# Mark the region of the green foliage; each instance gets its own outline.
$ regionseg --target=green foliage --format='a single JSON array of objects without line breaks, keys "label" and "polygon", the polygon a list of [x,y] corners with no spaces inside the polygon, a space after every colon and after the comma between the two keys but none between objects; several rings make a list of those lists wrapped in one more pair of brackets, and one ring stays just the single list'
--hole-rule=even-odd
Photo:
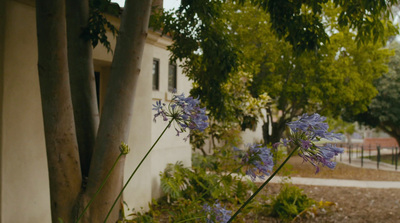
[{"label": "green foliage", "polygon": [[[235,45],[240,46],[242,54],[239,58],[239,71],[233,77],[237,74],[239,80],[245,80],[244,84],[254,98],[258,99],[261,95],[268,94],[270,99],[260,108],[265,110],[258,114],[265,114],[261,118],[266,126],[272,126],[272,132],[269,132],[269,128],[264,128],[264,143],[274,143],[281,138],[287,123],[297,116],[305,112],[317,112],[326,116],[338,116],[345,110],[354,114],[365,111],[368,104],[377,92],[373,84],[374,80],[387,71],[386,63],[390,55],[388,49],[381,49],[381,43],[366,43],[357,47],[355,41],[356,35],[349,28],[338,25],[338,15],[340,11],[333,3],[324,4],[320,16],[324,18],[324,26],[331,31],[329,42],[319,47],[318,51],[308,51],[301,54],[294,54],[290,44],[281,40],[272,30],[271,18],[261,10],[247,4],[243,5],[229,4],[225,8],[226,18],[229,18],[230,30]],[[232,91],[243,85],[232,78]],[[385,30],[384,35],[391,35],[391,31]]]},{"label": "green foliage", "polygon": [[174,42],[169,48],[172,53],[172,60],[180,59],[184,62],[183,67],[186,74],[194,83],[191,93],[195,97],[199,96],[204,105],[219,119],[225,118],[224,114],[227,112],[225,104],[226,95],[221,89],[221,84],[226,82],[230,76],[230,72],[236,69],[237,54],[238,49],[231,44],[230,38],[227,34],[228,27],[225,22],[219,19],[224,4],[220,1],[196,0],[198,1],[183,1],[178,9],[174,12],[164,12],[162,16],[157,20],[152,23],[163,29],[163,33],[167,33],[171,34]]},{"label": "green foliage", "polygon": [[192,154],[192,166],[195,168],[206,169],[204,170],[211,171],[218,171],[220,162],[219,163],[219,159],[215,156],[211,155],[204,156],[197,153],[193,153],[195,154]]},{"label": "green foliage", "polygon": [[329,118],[328,117],[327,122],[330,127],[329,131],[334,131],[335,133],[339,133],[347,135],[351,135],[356,132],[356,128],[355,123],[350,123],[345,121],[339,117],[336,119]]},{"label": "green foliage", "polygon": [[[218,167],[216,172],[212,173],[201,167],[208,166],[208,164],[199,164],[199,166],[193,166],[192,170],[188,168],[183,167],[182,163],[177,162],[175,165],[169,164],[163,173],[160,174],[161,178],[161,187],[167,198],[167,203],[172,203],[179,199],[200,200],[206,201],[225,200],[234,203],[242,202],[245,198],[249,190],[254,189],[254,184],[251,182],[243,182],[240,177],[224,174]],[[213,163],[214,167],[218,165],[217,163]]]},{"label": "green foliage", "polygon": [[378,93],[369,106],[367,112],[352,117],[351,115],[345,116],[345,118],[352,121],[355,120],[372,127],[378,127],[395,138],[400,142],[400,117],[399,119],[400,109],[399,105],[400,103],[400,44],[397,42],[393,42],[389,47],[389,49],[393,50],[395,54],[389,61],[389,71],[376,81],[375,83]]},{"label": "green foliage", "polygon": [[132,209],[132,213],[128,216],[125,215],[125,208],[124,208],[126,205],[127,210],[130,210],[126,202],[124,202],[124,207],[123,205],[121,216],[122,214],[122,220],[119,220],[118,223],[127,223],[131,222],[142,223],[154,223],[158,221],[154,220],[160,217],[162,212],[159,210],[160,206],[157,201],[153,199],[151,204],[149,204],[149,211],[145,212],[144,212],[142,207],[140,211],[136,211],[135,209]]},{"label": "green foliage", "polygon": [[288,183],[284,183],[279,193],[276,197],[272,198],[272,201],[268,208],[270,215],[285,220],[290,220],[294,218],[298,215],[305,210],[309,208],[316,203],[313,199],[306,197],[308,196],[302,192],[304,191],[295,186]]},{"label": "green foliage", "polygon": [[[384,33],[384,29],[396,32],[396,28],[389,19],[392,15],[391,8],[399,2],[397,0],[383,1],[377,1],[363,0],[359,1],[327,0],[300,0],[296,1],[284,0],[251,0],[252,3],[262,7],[265,11],[269,13],[271,18],[272,28],[276,33],[279,38],[283,38],[290,43],[296,51],[313,50],[321,47],[329,41],[329,29],[326,25],[321,17],[324,13],[324,6],[331,3],[335,8],[339,16],[336,22],[340,28],[348,28],[356,31],[355,39],[359,45],[369,41],[377,42],[379,40],[385,42],[387,38]],[[238,0],[242,3],[247,2],[244,0]]]},{"label": "green foliage", "polygon": [[[130,222],[143,223],[155,223],[154,219],[153,218],[152,214],[144,213],[140,211],[136,212],[135,212],[129,216],[135,217],[132,219],[134,220],[126,219],[124,216],[122,221],[118,221],[117,223],[126,223]],[[151,213],[151,212],[152,211],[148,212]]]},{"label": "green foliage", "polygon": [[216,121],[211,118],[209,122],[210,124],[208,128],[204,132],[194,131],[191,132],[191,142],[192,148],[195,152],[198,148],[202,152],[205,157],[207,153],[204,148],[207,138],[211,144],[210,146],[213,151],[215,156],[215,153],[221,150],[232,150],[232,147],[238,147],[243,144],[242,140],[241,131],[240,127],[237,122],[233,122],[227,121],[220,122]]},{"label": "green foliage", "polygon": [[[389,20],[391,6],[397,4],[397,0],[383,1],[375,1],[309,0],[292,1],[288,0],[234,0],[230,1],[209,0],[183,1],[181,5],[177,10],[163,13],[153,24],[172,36],[174,43],[170,48],[173,60],[180,59],[184,62],[184,71],[194,82],[192,95],[198,96],[217,120],[234,119],[240,110],[232,109],[230,95],[223,86],[235,76],[235,72],[243,68],[243,57],[255,57],[254,64],[261,59],[266,61],[257,64],[264,66],[264,73],[274,72],[275,68],[286,68],[290,70],[281,74],[298,81],[297,85],[290,84],[297,90],[281,94],[272,90],[264,92],[287,96],[296,96],[296,104],[306,102],[305,93],[312,97],[325,90],[310,86],[314,91],[299,92],[305,83],[310,84],[309,80],[319,83],[325,82],[325,77],[320,80],[306,75],[316,69],[309,65],[318,64],[315,58],[317,54],[321,58],[325,57],[326,52],[321,52],[329,42],[336,42],[331,38],[343,30],[351,30],[352,47],[375,43],[380,39],[383,44],[388,38],[387,33],[397,34],[396,28]],[[235,35],[242,35],[232,20],[242,24],[244,33],[248,29],[249,36],[248,43],[253,43],[253,55],[245,46],[235,40]],[[329,70],[328,75],[337,74],[343,66],[332,69],[329,63],[325,64],[320,63],[319,71],[314,74],[323,77],[324,67]],[[291,55],[300,56],[304,51],[308,51],[304,58],[314,57],[302,66],[295,66]],[[261,75],[260,79],[268,79],[272,82],[276,82],[275,87],[284,88],[283,84],[286,79]],[[254,14],[248,13],[249,3],[244,8],[240,5],[249,2],[254,5],[253,9],[263,8]],[[341,81],[344,86],[357,83],[357,78],[349,78],[345,81]],[[362,100],[360,105],[363,110],[363,103],[369,102],[372,92],[367,94],[367,100]],[[349,70],[340,77],[345,77],[355,71]],[[228,12],[232,5],[236,7],[234,13]],[[329,88],[339,86],[335,83],[324,87]],[[245,122],[254,120],[245,115]],[[351,65],[354,61],[348,59],[345,63]],[[335,57],[339,50],[337,49],[331,54]],[[250,73],[256,73],[257,68],[248,68],[253,69]],[[361,49],[360,52],[371,52],[367,49]],[[349,91],[347,97],[351,97],[353,92]],[[329,90],[327,94],[331,95],[335,92]],[[340,101],[340,97],[332,102]],[[336,92],[346,92],[340,89]],[[362,95],[361,91],[355,96]],[[314,103],[321,102],[315,99]],[[332,56],[326,59],[332,60]],[[368,65],[367,59],[364,64]],[[329,12],[325,10],[331,8]],[[299,77],[304,79],[295,79]]]},{"label": "green foliage", "polygon": [[[330,42],[326,44],[317,52],[307,52],[299,56],[293,55],[287,45],[283,47],[279,46],[286,44],[275,40],[259,50],[260,59],[259,72],[255,74],[253,83],[251,87],[254,96],[267,92],[282,113],[288,115],[295,114],[294,116],[307,111],[318,112],[322,114],[338,115],[344,106],[349,111],[356,113],[365,111],[368,104],[377,92],[373,85],[373,81],[387,71],[386,63],[390,54],[388,50],[380,49],[381,44],[368,44],[357,47],[354,42],[355,34],[344,28],[331,35]],[[258,29],[260,35],[268,35],[268,32]],[[326,16],[326,20],[335,20],[335,17],[331,18]],[[324,11],[335,10],[326,7]],[[331,27],[335,30],[339,27]],[[249,38],[251,33],[246,34]]]},{"label": "green foliage", "polygon": [[107,36],[107,32],[111,32],[114,36],[118,34],[117,28],[110,22],[106,19],[106,14],[109,14],[118,17],[120,13],[121,9],[117,3],[113,3],[109,0],[90,0],[89,3],[90,8],[89,9],[89,22],[88,26],[84,29],[82,34],[83,38],[91,41],[93,48],[97,46],[99,42],[104,46],[107,50],[112,52],[111,46]]},{"label": "green foliage", "polygon": [[[217,200],[229,205],[229,206],[240,204],[245,201],[250,191],[255,191],[256,187],[254,183],[250,181],[244,181],[240,177],[229,175],[220,171],[209,172],[210,169],[216,169],[220,170],[219,165],[211,156],[205,156],[198,155],[194,160],[194,164],[193,168],[185,168],[182,163],[170,164],[166,167],[165,171],[160,174],[161,178],[161,188],[166,196],[158,201],[154,201],[150,206],[150,211],[146,213],[136,212],[132,215],[135,219],[131,220],[124,220],[124,222],[158,222],[162,221],[173,222],[185,221],[194,222],[204,222],[205,216],[203,210],[203,206],[206,202],[212,204]],[[250,205],[244,212],[250,212],[255,206]]]},{"label": "green foliage", "polygon": [[161,187],[163,191],[168,197],[169,198],[176,199],[182,196],[182,192],[186,189],[187,189],[190,184],[189,179],[189,177],[191,173],[189,169],[183,167],[183,166],[182,162],[179,162],[174,165],[170,164],[168,164],[164,172],[160,174],[161,178]]},{"label": "green foliage", "polygon": [[168,212],[169,216],[168,217],[168,222],[181,222],[179,221],[188,222],[204,222],[205,215],[202,211],[203,207],[203,205],[200,200],[193,200],[180,198],[171,204],[171,208]]}]

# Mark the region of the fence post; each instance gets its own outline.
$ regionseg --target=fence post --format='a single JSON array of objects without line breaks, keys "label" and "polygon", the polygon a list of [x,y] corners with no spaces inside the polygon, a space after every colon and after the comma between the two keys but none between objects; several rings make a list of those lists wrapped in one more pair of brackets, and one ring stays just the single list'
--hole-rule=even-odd
[{"label": "fence post", "polygon": [[363,159],[364,149],[363,145],[361,145],[361,169],[363,166]]},{"label": "fence post", "polygon": [[351,144],[348,144],[348,152],[349,160],[349,164],[351,164],[351,156],[352,148]]},{"label": "fence post", "polygon": [[395,157],[396,155],[395,160],[395,170],[397,170],[398,162],[398,147],[395,147],[395,153],[396,153]]},{"label": "fence post", "polygon": [[391,163],[393,166],[394,162],[394,147],[390,148],[392,149],[391,152],[392,157],[391,155],[392,160]]},{"label": "fence post", "polygon": [[377,169],[379,169],[380,155],[380,145],[378,145],[377,148]]}]

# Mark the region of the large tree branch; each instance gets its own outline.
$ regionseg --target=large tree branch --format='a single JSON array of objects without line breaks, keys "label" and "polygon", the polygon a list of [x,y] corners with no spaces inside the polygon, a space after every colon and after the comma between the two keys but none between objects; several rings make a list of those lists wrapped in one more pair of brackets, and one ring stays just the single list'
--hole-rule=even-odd
[{"label": "large tree branch", "polygon": [[396,125],[394,128],[390,123],[386,122],[380,122],[379,127],[380,128],[385,132],[393,137],[397,137],[399,136],[395,130],[396,129]]},{"label": "large tree branch", "polygon": [[36,0],[36,7],[37,28],[38,48],[38,67],[43,113],[46,146],[49,174],[52,218],[52,222],[58,222],[58,218],[62,218],[64,222],[73,222],[74,209],[81,187],[81,174],[78,149],[76,137],[68,74],[67,47],[66,37],[65,8],[63,0]]},{"label": "large tree branch", "polygon": [[[121,23],[120,30],[111,69],[110,80],[106,94],[94,151],[92,158],[88,180],[87,195],[92,196],[106,176],[107,172],[103,170],[109,170],[120,153],[119,146],[122,142],[127,142],[130,128],[133,109],[134,96],[136,91],[144,47],[146,39],[151,8],[151,0],[142,0],[138,1],[126,1]],[[110,201],[115,200],[122,186],[124,161],[122,159],[115,168],[108,181],[99,194],[89,210],[90,214],[90,222],[102,222],[104,219],[111,205]],[[119,207],[111,213],[110,222],[116,222],[119,215]]]},{"label": "large tree branch", "polygon": [[89,172],[90,162],[97,132],[99,123],[99,114],[96,96],[95,82],[93,65],[92,50],[92,46],[90,40],[83,37],[83,31],[87,29],[89,18],[89,0],[66,0],[66,7],[68,50],[68,60],[70,79],[72,101],[73,105],[76,131],[79,148],[80,161],[83,176],[87,177]]}]

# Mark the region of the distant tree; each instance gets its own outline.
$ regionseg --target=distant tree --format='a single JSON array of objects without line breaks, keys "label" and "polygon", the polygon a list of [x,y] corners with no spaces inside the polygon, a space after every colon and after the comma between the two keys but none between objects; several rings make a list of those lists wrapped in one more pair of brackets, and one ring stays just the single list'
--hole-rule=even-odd
[{"label": "distant tree", "polygon": [[[339,116],[344,109],[354,114],[365,111],[371,99],[375,96],[377,92],[372,82],[387,71],[386,63],[390,54],[388,50],[382,49],[380,42],[362,44],[358,47],[354,40],[356,36],[346,27],[339,27],[337,20],[338,9],[331,4],[325,4],[321,16],[326,21],[322,22],[331,34],[329,42],[319,47],[318,51],[307,51],[300,54],[293,51],[290,44],[279,39],[272,30],[268,15],[253,6],[247,5],[243,7],[239,5],[232,4],[230,10],[226,9],[229,19],[230,32],[235,46],[242,50],[238,60],[239,67],[236,75],[241,75],[246,82],[247,88],[254,98],[267,94],[270,98],[269,102],[258,108],[264,111],[257,114],[263,121],[263,138],[265,143],[273,143],[279,141],[286,129],[286,123],[305,112],[316,112],[330,116]],[[240,89],[236,83],[231,91],[236,91]],[[257,113],[250,113],[250,117],[256,118]],[[247,103],[252,102],[248,98]],[[248,75],[243,77],[243,73]],[[247,120],[251,120],[247,115]]]},{"label": "distant tree", "polygon": [[397,41],[390,44],[389,49],[394,50],[395,54],[390,60],[389,65],[389,71],[376,81],[375,83],[378,93],[375,98],[374,97],[368,107],[368,111],[352,117],[350,116],[344,117],[352,121],[357,121],[365,125],[372,127],[377,127],[396,139],[400,145],[400,45]]}]

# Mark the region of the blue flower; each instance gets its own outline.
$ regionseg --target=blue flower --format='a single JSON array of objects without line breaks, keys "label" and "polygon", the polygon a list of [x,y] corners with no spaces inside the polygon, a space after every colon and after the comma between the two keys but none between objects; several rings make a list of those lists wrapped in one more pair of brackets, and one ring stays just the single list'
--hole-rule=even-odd
[{"label": "blue flower", "polygon": [[[246,152],[245,150],[244,153],[241,157],[241,161],[242,165],[246,168],[246,175],[250,176],[253,181],[258,177],[262,179],[266,176],[270,175],[271,172],[274,164],[273,161],[273,157],[271,152],[270,149],[259,144],[251,144]],[[239,149],[235,148],[236,152]]]},{"label": "blue flower", "polygon": [[212,206],[212,207],[207,204],[206,203],[203,207],[203,210],[206,214],[206,222],[209,223],[224,223],[228,222],[231,216],[231,211],[224,209],[226,208],[221,207],[221,203],[217,203]]},{"label": "blue flower", "polygon": [[[174,95],[171,101],[168,106],[160,101],[157,101],[153,108],[157,112],[154,116],[154,122],[158,116],[162,116],[164,121],[168,121],[171,117],[174,121],[174,125],[178,136],[182,133],[186,131],[186,129],[204,131],[208,126],[208,117],[206,114],[206,109],[200,107],[200,101],[191,97],[185,97],[183,93],[180,95]],[[183,138],[186,140],[189,136]]]},{"label": "blue flower", "polygon": [[309,162],[316,167],[316,173],[320,172],[319,171],[319,165],[322,164],[322,165],[332,169],[336,166],[336,163],[332,161],[334,157],[343,152],[343,148],[339,148],[330,144],[328,144],[321,146],[314,144],[322,139],[330,140],[337,139],[341,139],[342,135],[327,131],[329,127],[325,122],[326,118],[316,113],[312,115],[304,114],[296,121],[288,123],[288,125],[292,132],[290,139],[274,145],[284,144],[292,146],[295,148],[299,148],[299,155],[305,160],[303,161]]},{"label": "blue flower", "polygon": [[320,115],[316,113],[312,115],[304,114],[296,121],[287,124],[291,130],[291,131],[295,133],[300,132],[304,133],[307,137],[307,139],[312,141],[314,140],[318,140],[322,138],[329,140],[337,139],[341,139],[342,134],[336,134],[332,132],[328,132],[329,124],[325,123],[326,117],[320,116]]}]

